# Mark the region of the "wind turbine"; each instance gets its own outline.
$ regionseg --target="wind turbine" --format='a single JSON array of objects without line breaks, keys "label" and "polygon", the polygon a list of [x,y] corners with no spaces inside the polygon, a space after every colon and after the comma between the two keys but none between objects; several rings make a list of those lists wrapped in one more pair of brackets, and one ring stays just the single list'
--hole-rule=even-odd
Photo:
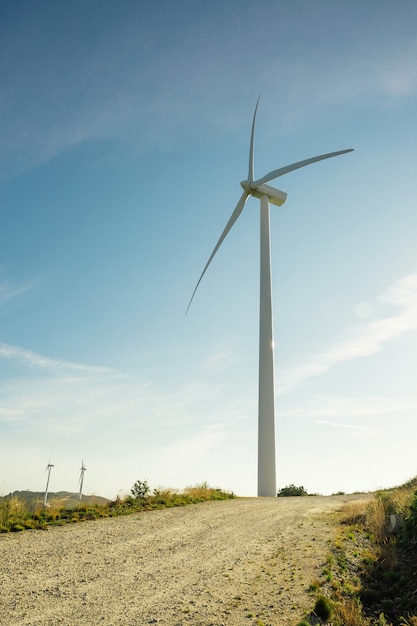
[{"label": "wind turbine", "polygon": [[258,496],[276,496],[275,430],[273,333],[271,277],[270,238],[270,203],[280,207],[286,200],[288,194],[265,184],[290,172],[316,162],[353,151],[348,149],[316,156],[269,172],[261,178],[254,180],[254,141],[256,117],[260,96],[255,108],[252,124],[249,153],[248,178],[240,183],[243,190],[242,194],[199,278],[187,308],[188,311],[198,287],[213,258],[242,211],[248,198],[252,196],[260,200],[260,311],[259,344],[258,431]]},{"label": "wind turbine", "polygon": [[82,459],[82,464],[80,476],[79,481],[79,500],[82,500],[82,493],[84,477],[84,474],[87,468],[84,465],[84,463]]},{"label": "wind turbine", "polygon": [[49,462],[45,470],[45,472],[48,472],[46,485],[44,497],[44,505],[46,508],[47,502],[48,490],[50,478],[51,470],[54,466],[49,460]]}]

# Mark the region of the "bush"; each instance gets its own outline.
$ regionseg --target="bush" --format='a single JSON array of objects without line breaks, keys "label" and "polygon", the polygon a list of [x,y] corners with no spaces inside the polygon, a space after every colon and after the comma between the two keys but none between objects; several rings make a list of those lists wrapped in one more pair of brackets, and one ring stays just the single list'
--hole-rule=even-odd
[{"label": "bush", "polygon": [[307,496],[308,494],[304,487],[303,486],[297,487],[293,484],[290,485],[285,487],[279,490],[277,494],[277,497],[300,496]]},{"label": "bush", "polygon": [[146,499],[149,494],[150,490],[150,488],[147,481],[143,481],[137,480],[131,489],[131,493],[134,498],[143,500]]},{"label": "bush", "polygon": [[20,524],[14,523],[13,523],[10,528],[10,531],[13,532],[20,532],[25,530],[25,527]]},{"label": "bush", "polygon": [[330,601],[324,596],[319,596],[316,601],[314,608],[314,613],[321,619],[328,620],[330,616],[332,611],[332,607]]}]

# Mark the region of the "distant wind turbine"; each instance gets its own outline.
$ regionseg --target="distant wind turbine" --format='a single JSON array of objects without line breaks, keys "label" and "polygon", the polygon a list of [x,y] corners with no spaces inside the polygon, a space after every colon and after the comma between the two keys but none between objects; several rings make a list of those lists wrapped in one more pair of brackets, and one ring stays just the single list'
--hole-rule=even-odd
[{"label": "distant wind turbine", "polygon": [[254,196],[260,200],[260,309],[258,419],[258,496],[276,496],[275,430],[274,385],[274,368],[271,276],[270,241],[270,216],[269,203],[280,206],[286,201],[287,194],[266,184],[274,179],[295,170],[316,162],[350,152],[352,149],[323,154],[271,171],[260,179],[254,180],[254,141],[256,117],[259,102],[258,98],[253,117],[250,144],[248,178],[240,183],[243,190],[242,194],[199,278],[187,308],[188,311],[198,287],[210,263],[232,227],[239,217],[249,196]]},{"label": "distant wind turbine", "polygon": [[48,492],[50,477],[52,467],[54,467],[54,466],[49,460],[49,462],[45,470],[45,472],[48,472],[47,476],[47,480],[44,497],[44,505],[46,508],[47,502]]},{"label": "distant wind turbine", "polygon": [[84,465],[84,463],[82,459],[82,464],[80,476],[79,481],[79,500],[82,500],[82,493],[84,478],[84,474],[87,468]]}]

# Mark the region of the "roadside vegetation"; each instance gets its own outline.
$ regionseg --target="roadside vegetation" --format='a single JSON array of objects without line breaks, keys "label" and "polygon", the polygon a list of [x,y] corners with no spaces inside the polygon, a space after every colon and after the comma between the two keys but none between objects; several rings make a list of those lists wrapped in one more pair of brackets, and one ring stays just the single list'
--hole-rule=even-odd
[{"label": "roadside vegetation", "polygon": [[326,565],[320,577],[310,585],[316,599],[313,609],[298,626],[305,626],[321,624],[331,626],[417,626],[417,477],[400,487],[377,492],[371,500],[348,503],[337,513],[338,533],[330,548]]},{"label": "roadside vegetation", "polygon": [[277,497],[284,497],[305,496],[309,496],[320,495],[318,494],[309,494],[306,489],[302,486],[295,486],[293,483],[287,486],[280,489],[277,493]]},{"label": "roadside vegetation", "polygon": [[223,500],[235,498],[234,494],[217,488],[211,488],[206,483],[189,487],[182,491],[161,488],[151,491],[147,481],[137,481],[131,490],[131,494],[102,504],[96,503],[89,504],[81,500],[76,504],[70,507],[67,500],[51,498],[46,507],[41,500],[21,499],[12,495],[0,498],[0,533],[17,532],[29,529],[46,529],[51,525],[59,525],[135,513],[168,507],[183,506],[211,500]]}]

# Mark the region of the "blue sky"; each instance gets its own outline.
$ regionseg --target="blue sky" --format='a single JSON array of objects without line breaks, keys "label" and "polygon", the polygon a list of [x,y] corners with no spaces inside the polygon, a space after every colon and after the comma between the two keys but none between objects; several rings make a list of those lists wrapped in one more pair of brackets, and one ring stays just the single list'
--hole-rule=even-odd
[{"label": "blue sky", "polygon": [[239,181],[246,177],[251,120],[257,97],[261,93],[255,147],[255,175],[325,152],[354,148],[354,152],[293,172],[276,182],[289,195],[285,206],[271,208],[275,348],[277,485],[300,484],[312,492],[369,490],[398,484],[417,474],[414,446],[417,429],[417,247],[417,140],[417,6],[414,0],[322,1],[156,1],[0,2],[0,205],[1,209],[0,286],[0,494],[17,489],[43,490],[47,461],[54,462],[50,490],[76,490],[82,458],[86,463],[85,491],[110,497],[129,491],[135,480],[147,478],[152,486],[180,487],[205,481],[246,496],[256,494],[259,252],[259,202],[251,198],[202,280],[187,317],[185,312],[196,282],[241,193]]}]

